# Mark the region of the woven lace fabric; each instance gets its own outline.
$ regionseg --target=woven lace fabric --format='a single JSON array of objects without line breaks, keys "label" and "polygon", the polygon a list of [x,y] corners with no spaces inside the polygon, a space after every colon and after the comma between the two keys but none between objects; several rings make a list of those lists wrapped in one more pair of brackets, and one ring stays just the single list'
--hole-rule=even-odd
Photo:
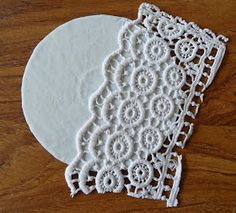
[{"label": "woven lace fabric", "polygon": [[186,142],[193,130],[193,121],[199,109],[199,105],[203,100],[203,92],[211,83],[221,63],[225,50],[226,38],[221,35],[217,36],[208,29],[201,29],[194,23],[188,23],[179,17],[173,17],[161,11],[154,5],[144,3],[140,5],[137,19],[127,24],[121,29],[119,37],[119,49],[111,54],[104,61],[103,71],[104,75],[104,82],[90,98],[89,105],[91,117],[77,134],[76,141],[78,154],[66,169],[65,175],[67,183],[71,190],[72,197],[80,191],[87,194],[95,190],[99,193],[112,192],[117,193],[126,188],[128,195],[133,197],[166,200],[168,207],[178,206],[177,198],[182,169],[181,160],[182,156],[174,151],[175,147],[184,147]]}]

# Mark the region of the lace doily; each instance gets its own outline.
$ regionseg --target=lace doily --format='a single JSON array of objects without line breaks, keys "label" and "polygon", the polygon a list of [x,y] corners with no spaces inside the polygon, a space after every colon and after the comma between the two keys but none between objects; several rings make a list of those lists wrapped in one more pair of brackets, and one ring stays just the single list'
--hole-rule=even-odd
[{"label": "lace doily", "polygon": [[104,82],[91,98],[89,105],[92,116],[79,132],[76,139],[78,155],[67,168],[65,174],[67,183],[71,190],[72,196],[81,191],[87,194],[96,189],[99,193],[111,192],[118,193],[125,187],[129,195],[133,197],[166,200],[168,207],[177,206],[177,197],[181,175],[181,155],[173,151],[175,146],[183,148],[193,129],[193,121],[198,111],[200,103],[203,99],[203,92],[211,83],[222,60],[225,50],[225,43],[227,39],[221,35],[217,36],[208,29],[200,29],[195,23],[187,23],[179,17],[172,17],[153,5],[143,3],[140,7],[137,19],[122,28],[119,37],[120,48],[109,56],[104,63]]}]

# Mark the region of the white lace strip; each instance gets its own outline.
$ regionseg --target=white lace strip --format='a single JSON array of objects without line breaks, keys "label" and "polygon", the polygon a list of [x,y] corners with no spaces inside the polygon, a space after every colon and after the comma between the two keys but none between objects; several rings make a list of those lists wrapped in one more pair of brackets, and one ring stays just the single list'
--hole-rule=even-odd
[{"label": "white lace strip", "polygon": [[133,197],[166,200],[168,207],[177,206],[177,197],[181,175],[181,155],[173,151],[175,146],[183,148],[193,129],[193,121],[198,111],[200,103],[203,99],[203,92],[211,83],[221,63],[225,50],[225,43],[227,39],[221,35],[217,36],[208,29],[201,29],[194,23],[188,23],[179,17],[172,17],[153,5],[142,3],[139,9],[138,18],[121,29],[119,37],[120,48],[109,56],[104,62],[104,82],[90,98],[89,108],[92,116],[78,133],[76,141],[78,154],[72,163],[67,167],[65,175],[67,183],[71,190],[72,196],[81,191],[87,194],[96,189],[98,193],[113,192],[118,193],[125,187],[129,195]]}]

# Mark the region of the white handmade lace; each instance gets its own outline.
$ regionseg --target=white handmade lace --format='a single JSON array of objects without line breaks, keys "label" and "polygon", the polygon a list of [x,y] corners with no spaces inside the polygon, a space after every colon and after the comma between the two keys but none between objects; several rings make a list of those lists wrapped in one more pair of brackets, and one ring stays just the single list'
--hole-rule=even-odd
[{"label": "white handmade lace", "polygon": [[120,48],[109,56],[104,62],[104,82],[90,99],[89,107],[92,117],[79,132],[76,139],[78,154],[72,163],[67,167],[65,175],[73,196],[80,190],[87,194],[96,189],[99,193],[112,192],[119,192],[125,187],[129,195],[134,197],[166,200],[168,207],[177,206],[177,197],[181,175],[181,156],[173,151],[174,147],[183,147],[191,134],[193,127],[192,123],[199,109],[199,105],[203,98],[203,92],[212,81],[224,55],[226,38],[221,35],[217,36],[208,29],[201,30],[195,23],[188,23],[177,17],[173,17],[161,11],[155,6],[144,3],[140,6],[137,20],[133,21],[122,28],[119,37]]}]

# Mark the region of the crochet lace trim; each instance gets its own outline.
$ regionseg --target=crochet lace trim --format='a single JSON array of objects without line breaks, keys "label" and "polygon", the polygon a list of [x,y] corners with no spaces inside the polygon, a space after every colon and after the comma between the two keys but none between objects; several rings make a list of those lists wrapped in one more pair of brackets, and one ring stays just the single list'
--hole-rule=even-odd
[{"label": "crochet lace trim", "polygon": [[76,139],[78,154],[67,168],[65,174],[66,180],[73,196],[80,191],[87,194],[96,189],[98,193],[112,192],[117,193],[126,188],[128,195],[133,197],[166,200],[168,207],[177,206],[177,197],[181,175],[181,155],[173,151],[174,147],[184,147],[193,129],[193,121],[199,109],[200,104],[203,100],[203,92],[211,83],[221,63],[225,50],[225,43],[228,39],[221,35],[217,36],[208,29],[201,29],[192,22],[188,23],[179,17],[173,17],[152,5],[144,3],[139,7],[138,18],[124,26],[120,31],[119,40],[119,48],[105,59],[103,68],[104,74],[104,82],[90,98],[89,107],[92,116],[78,133]]}]

